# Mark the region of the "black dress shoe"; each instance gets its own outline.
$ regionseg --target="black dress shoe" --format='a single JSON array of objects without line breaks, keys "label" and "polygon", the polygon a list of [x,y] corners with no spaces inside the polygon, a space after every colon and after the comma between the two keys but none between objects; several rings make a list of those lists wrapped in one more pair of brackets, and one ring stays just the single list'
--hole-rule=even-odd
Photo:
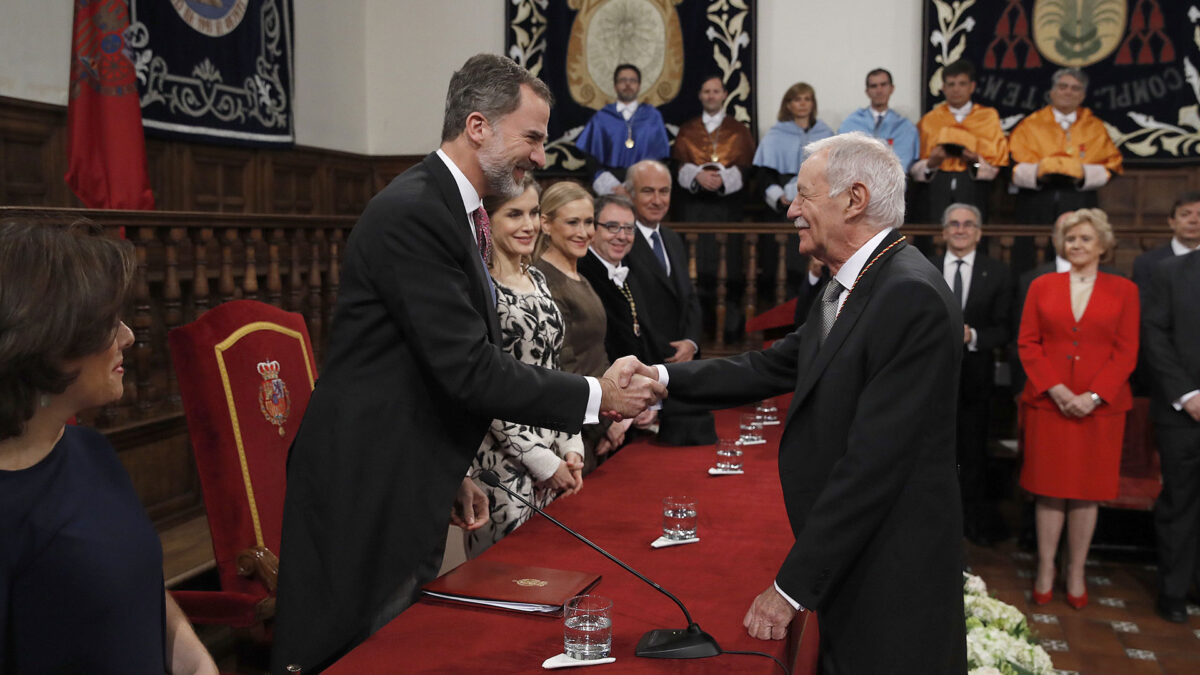
[{"label": "black dress shoe", "polygon": [[1160,617],[1168,621],[1176,623],[1184,623],[1188,621],[1187,616],[1186,601],[1182,598],[1174,598],[1163,595],[1159,595],[1156,602],[1156,611]]}]

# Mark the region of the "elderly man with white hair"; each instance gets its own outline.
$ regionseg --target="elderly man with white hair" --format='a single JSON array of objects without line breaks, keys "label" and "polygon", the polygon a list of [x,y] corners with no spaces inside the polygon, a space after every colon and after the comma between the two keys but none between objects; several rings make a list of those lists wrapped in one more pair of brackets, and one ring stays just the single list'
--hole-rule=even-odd
[{"label": "elderly man with white hair", "polygon": [[799,250],[824,262],[834,275],[799,330],[762,352],[653,367],[673,399],[720,409],[790,392],[793,396],[779,449],[780,478],[795,542],[772,582],[753,602],[743,622],[752,637],[781,640],[798,611],[815,610],[820,620],[822,673],[965,673],[967,668],[962,596],[962,523],[955,467],[955,406],[963,339],[963,315],[940,272],[897,231],[903,220],[905,173],[894,153],[878,140],[857,131],[811,143],[797,177],[798,197],[787,212],[799,231]]}]

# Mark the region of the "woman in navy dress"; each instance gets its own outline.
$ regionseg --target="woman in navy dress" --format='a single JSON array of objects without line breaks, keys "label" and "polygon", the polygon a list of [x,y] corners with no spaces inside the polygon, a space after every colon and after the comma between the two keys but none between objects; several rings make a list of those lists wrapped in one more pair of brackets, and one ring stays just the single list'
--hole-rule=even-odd
[{"label": "woman in navy dress", "polygon": [[15,217],[0,221],[0,674],[34,673],[145,674],[170,672],[216,675],[215,664],[177,606],[163,588],[161,543],[110,443],[97,431],[66,424],[79,411],[119,400],[123,390],[123,352],[133,341],[132,331],[118,318],[133,277],[134,263],[129,244],[102,237],[96,227],[78,223],[64,226]]}]

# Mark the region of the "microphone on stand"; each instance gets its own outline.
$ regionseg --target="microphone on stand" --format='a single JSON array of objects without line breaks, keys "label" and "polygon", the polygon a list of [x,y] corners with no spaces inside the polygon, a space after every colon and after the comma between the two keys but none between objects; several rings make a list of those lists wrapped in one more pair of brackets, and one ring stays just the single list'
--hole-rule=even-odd
[{"label": "microphone on stand", "polygon": [[556,525],[668,597],[681,609],[688,623],[686,629],[654,629],[644,634],[637,644],[635,654],[640,657],[682,659],[716,656],[723,653],[714,638],[702,630],[692,619],[684,604],[672,594],[625,563],[551,516],[523,497],[502,484],[498,475],[493,471],[484,469],[479,474],[479,478],[488,486],[501,489]]}]

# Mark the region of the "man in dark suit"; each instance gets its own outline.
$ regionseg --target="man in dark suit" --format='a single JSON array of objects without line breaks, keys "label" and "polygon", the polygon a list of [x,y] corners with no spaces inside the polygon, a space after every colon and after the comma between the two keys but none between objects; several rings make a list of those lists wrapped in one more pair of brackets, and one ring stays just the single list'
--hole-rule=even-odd
[{"label": "man in dark suit", "polygon": [[1166,259],[1155,268],[1147,304],[1143,311],[1143,352],[1153,384],[1152,416],[1155,421],[1162,469],[1163,487],[1155,506],[1155,520],[1159,559],[1159,593],[1156,605],[1158,613],[1170,622],[1187,622],[1186,596],[1193,583],[1200,585],[1200,292],[1200,251]]},{"label": "man in dark suit", "polygon": [[802,327],[768,349],[723,359],[655,366],[673,397],[714,408],[736,405],[793,391],[779,451],[780,477],[795,541],[772,584],[754,600],[743,623],[759,639],[782,639],[799,608],[815,610],[820,616],[821,661],[823,673],[962,673],[966,671],[965,629],[962,618],[962,524],[955,464],[955,407],[963,340],[962,313],[940,273],[894,229],[903,222],[905,173],[894,153],[881,141],[856,131],[810,144],[798,177],[798,196],[788,211],[799,231],[800,251],[826,262],[833,276]]},{"label": "man in dark suit", "polygon": [[507,58],[483,54],[471,58],[450,80],[440,149],[394,180],[370,202],[347,241],[341,283],[324,367],[289,455],[272,672],[318,672],[406,608],[438,569],[453,506],[455,522],[470,529],[487,519],[487,500],[465,475],[493,417],[575,433],[605,410],[632,416],[658,397],[649,380],[629,380],[630,362],[617,363],[600,380],[524,365],[501,349],[494,292],[483,261],[490,246],[490,225],[480,203],[485,195],[518,195],[523,174],[543,164],[551,95],[544,84]]},{"label": "man in dark suit", "polygon": [[[669,211],[672,186],[671,173],[665,165],[655,160],[643,160],[633,165],[628,172],[625,187],[634,205],[637,229],[627,261],[634,286],[640,294],[639,321],[646,334],[650,360],[654,362],[679,363],[690,361],[699,356],[701,313],[699,301],[688,272],[688,256],[682,237],[661,223]],[[712,414],[669,399],[661,410],[658,440],[669,445],[699,445],[715,443],[716,437]]]},{"label": "man in dark suit", "polygon": [[629,277],[629,268],[623,261],[632,248],[637,231],[632,203],[624,197],[613,195],[602,195],[595,200],[595,222],[596,232],[588,254],[578,261],[578,270],[589,282],[601,300],[606,312],[605,348],[611,362],[625,355],[633,355],[645,362],[652,362],[638,313],[638,293],[634,293],[634,280]]},{"label": "man in dark suit", "polygon": [[1200,248],[1200,191],[1189,191],[1180,195],[1173,205],[1167,222],[1174,236],[1169,242],[1143,253],[1135,259],[1132,279],[1139,287],[1141,303],[1144,307],[1147,302],[1146,291],[1150,287],[1155,266],[1164,260],[1189,253]]},{"label": "man in dark suit", "polygon": [[987,464],[987,439],[991,398],[994,387],[994,349],[1007,346],[1010,336],[1012,292],[1007,266],[977,251],[982,234],[980,210],[971,205],[955,202],[942,213],[943,237],[946,243],[945,255],[931,260],[940,270],[963,310],[963,360],[958,388],[957,455],[963,502],[965,535],[972,542],[985,545],[1004,536],[1003,524],[994,501],[988,497]]}]

